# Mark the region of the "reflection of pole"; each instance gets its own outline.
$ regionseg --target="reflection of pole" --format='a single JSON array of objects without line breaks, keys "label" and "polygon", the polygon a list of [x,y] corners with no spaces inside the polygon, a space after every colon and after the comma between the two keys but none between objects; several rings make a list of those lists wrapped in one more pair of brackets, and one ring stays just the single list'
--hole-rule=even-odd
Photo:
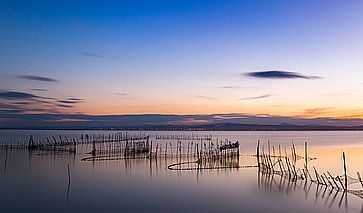
[{"label": "reflection of pole", "polygon": [[93,146],[92,153],[91,151],[92,156],[95,156],[96,155],[96,151],[95,142],[93,139]]},{"label": "reflection of pole", "polygon": [[8,153],[8,147],[6,147],[6,149],[5,160],[3,173],[5,174],[6,172],[7,163]]},{"label": "reflection of pole", "polygon": [[158,150],[158,142],[156,146],[155,158],[157,158]]},{"label": "reflection of pole", "polygon": [[150,162],[151,164],[152,152],[152,142],[151,140],[150,144],[149,157]]},{"label": "reflection of pole", "polygon": [[68,178],[67,195],[66,193],[66,197],[68,203],[69,193],[71,181],[70,173],[69,164],[67,164]]},{"label": "reflection of pole", "polygon": [[188,142],[187,151],[187,155],[189,158],[189,150],[190,142]]},{"label": "reflection of pole", "polygon": [[68,183],[69,185],[71,181],[70,177],[70,173],[69,164],[67,164],[68,176]]},{"label": "reflection of pole", "polygon": [[257,179],[258,189],[262,188],[261,187],[261,176],[259,175],[261,175],[259,171],[258,174]]}]

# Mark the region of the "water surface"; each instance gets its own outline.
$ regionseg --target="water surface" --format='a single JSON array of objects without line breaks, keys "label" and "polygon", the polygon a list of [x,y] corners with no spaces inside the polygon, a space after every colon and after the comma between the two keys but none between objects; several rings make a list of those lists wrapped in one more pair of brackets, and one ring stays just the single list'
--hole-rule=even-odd
[{"label": "water surface", "polygon": [[[78,147],[76,154],[67,153],[59,154],[22,150],[0,150],[1,173],[0,178],[0,200],[2,212],[27,212],[31,211],[42,212],[97,212],[101,211],[116,212],[139,212],[143,211],[162,212],[195,212],[199,211],[219,212],[223,211],[264,212],[361,212],[363,200],[357,196],[334,191],[328,188],[319,187],[315,184],[291,183],[277,176],[267,177],[258,173],[257,168],[190,171],[168,171],[167,166],[178,161],[174,158],[160,158],[156,160],[142,159],[136,159],[109,161],[81,161],[82,158],[89,156],[90,146]],[[240,149],[239,165],[253,165],[257,163],[252,155],[256,150],[257,140],[261,140],[261,145],[267,147],[267,140],[277,150],[278,145],[289,149],[293,141],[299,155],[303,155],[303,142],[308,141],[309,156],[318,158],[309,162],[309,166],[314,166],[319,171],[324,172],[328,171],[334,175],[342,175],[341,153],[343,149],[347,155],[348,176],[357,177],[356,172],[363,172],[362,164],[363,160],[363,132],[234,132],[169,132],[165,131],[157,132],[136,132],[129,131],[129,134],[149,134],[153,143],[163,147],[165,143],[172,143],[175,147],[176,141],[155,140],[156,135],[184,134],[213,135],[213,138],[226,139],[233,141],[239,140],[241,144]],[[29,131],[1,130],[0,135],[1,143],[17,143],[27,141],[31,134],[37,140],[44,140],[48,136],[65,135],[69,138],[77,138],[79,141],[82,134],[112,134],[116,131]],[[67,164],[70,166],[71,183],[68,188]],[[348,186],[353,189],[361,189],[360,183]],[[181,141],[186,145],[189,141]]]}]

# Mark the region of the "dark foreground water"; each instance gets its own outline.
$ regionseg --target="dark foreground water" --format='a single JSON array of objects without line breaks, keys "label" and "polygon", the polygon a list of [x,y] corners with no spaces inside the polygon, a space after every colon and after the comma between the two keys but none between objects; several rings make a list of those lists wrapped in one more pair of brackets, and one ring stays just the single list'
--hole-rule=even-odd
[{"label": "dark foreground water", "polygon": [[[360,197],[349,193],[345,195],[341,192],[309,182],[302,182],[292,183],[277,175],[268,177],[258,173],[257,168],[250,168],[189,171],[176,171],[168,170],[167,166],[178,161],[174,158],[161,158],[157,160],[141,159],[94,161],[80,161],[85,157],[89,157],[90,147],[86,146],[77,148],[77,154],[56,154],[52,153],[22,150],[0,150],[0,212],[140,212],[144,211],[155,212],[361,212],[363,201]],[[241,144],[238,165],[256,165],[256,159],[250,155],[255,153],[257,140],[261,140],[266,149],[268,139],[272,146],[290,147],[293,140],[299,154],[303,155],[303,144],[306,140],[309,145],[309,156],[318,158],[308,164],[321,172],[329,171],[334,176],[343,174],[341,155],[343,149],[347,155],[348,175],[356,179],[358,171],[363,173],[363,132],[193,132],[199,135],[207,135],[212,134],[214,138],[227,139],[234,141],[239,140]],[[65,135],[70,138],[80,138],[81,134],[97,134],[102,133],[109,134],[110,131],[101,132],[91,131],[5,131],[0,131],[0,142],[4,143],[26,141],[31,133],[37,139],[43,139],[47,136],[58,135]],[[153,139],[157,135],[168,135],[176,133],[174,132],[145,132],[151,136],[153,143],[161,143],[171,142],[176,146],[174,141],[165,141]],[[72,184],[68,185],[67,165],[69,164]],[[359,183],[349,185],[349,189],[363,189]],[[190,135],[192,132],[176,132],[180,134]],[[128,132],[132,135],[140,132]]]}]

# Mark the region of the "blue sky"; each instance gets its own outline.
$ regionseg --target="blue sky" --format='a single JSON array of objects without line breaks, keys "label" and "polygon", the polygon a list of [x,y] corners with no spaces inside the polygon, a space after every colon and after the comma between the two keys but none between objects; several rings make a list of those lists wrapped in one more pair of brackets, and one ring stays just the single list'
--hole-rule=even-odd
[{"label": "blue sky", "polygon": [[[1,107],[3,111],[11,108],[22,108],[21,113],[41,113],[35,109],[49,113],[108,115],[157,113],[162,114],[195,114],[240,113],[301,117],[316,117],[361,118],[363,103],[362,61],[363,53],[363,1],[274,1],[116,1],[112,2],[92,1],[0,1],[0,89],[3,94],[2,102],[9,105]],[[6,92],[20,92],[37,96],[36,100],[27,100],[29,104],[17,104],[20,100],[9,99]],[[264,78],[258,77],[269,71],[275,71],[317,78]],[[38,102],[45,98],[50,103]],[[75,101],[66,101],[73,98],[82,99]],[[54,79],[49,81],[40,78]]]}]

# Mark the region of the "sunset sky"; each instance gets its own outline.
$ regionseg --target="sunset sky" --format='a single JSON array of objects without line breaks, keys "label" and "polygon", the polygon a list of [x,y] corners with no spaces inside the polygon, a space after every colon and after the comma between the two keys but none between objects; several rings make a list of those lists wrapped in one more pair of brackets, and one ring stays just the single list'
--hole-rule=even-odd
[{"label": "sunset sky", "polygon": [[0,123],[21,124],[23,117],[30,115],[47,115],[62,114],[57,119],[68,121],[81,118],[67,118],[62,115],[173,114],[177,115],[238,114],[257,116],[275,116],[299,118],[363,118],[363,1],[297,1],[272,0],[260,1],[115,1],[12,1],[2,0],[0,7]]}]

